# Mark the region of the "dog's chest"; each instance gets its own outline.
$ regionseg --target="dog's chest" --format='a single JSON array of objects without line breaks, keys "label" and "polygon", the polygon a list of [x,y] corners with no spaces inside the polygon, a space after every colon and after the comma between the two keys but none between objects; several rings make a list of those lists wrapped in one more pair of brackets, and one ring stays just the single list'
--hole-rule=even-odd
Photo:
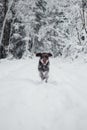
[{"label": "dog's chest", "polygon": [[38,69],[41,71],[45,71],[43,72],[48,71],[49,71],[49,61],[45,64],[43,64],[40,60],[39,62]]}]

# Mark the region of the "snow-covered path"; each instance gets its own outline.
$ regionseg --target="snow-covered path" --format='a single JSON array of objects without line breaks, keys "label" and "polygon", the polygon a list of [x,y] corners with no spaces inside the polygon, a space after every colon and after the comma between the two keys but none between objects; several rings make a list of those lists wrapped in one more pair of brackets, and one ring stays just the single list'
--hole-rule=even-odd
[{"label": "snow-covered path", "polygon": [[33,59],[28,60],[22,60],[4,61],[0,62],[0,130],[87,130],[87,64],[79,63],[75,63],[63,62],[57,59],[52,59],[51,61],[51,65],[49,82],[47,83],[42,83],[39,78],[37,69],[38,59]]}]

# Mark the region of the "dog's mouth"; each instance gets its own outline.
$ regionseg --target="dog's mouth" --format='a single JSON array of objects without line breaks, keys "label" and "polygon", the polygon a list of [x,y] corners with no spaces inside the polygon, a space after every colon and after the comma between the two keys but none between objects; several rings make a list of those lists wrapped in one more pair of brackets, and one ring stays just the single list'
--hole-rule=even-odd
[{"label": "dog's mouth", "polygon": [[48,59],[43,58],[41,61],[45,66],[48,62]]},{"label": "dog's mouth", "polygon": [[43,63],[46,64],[47,63],[47,59],[43,59]]}]

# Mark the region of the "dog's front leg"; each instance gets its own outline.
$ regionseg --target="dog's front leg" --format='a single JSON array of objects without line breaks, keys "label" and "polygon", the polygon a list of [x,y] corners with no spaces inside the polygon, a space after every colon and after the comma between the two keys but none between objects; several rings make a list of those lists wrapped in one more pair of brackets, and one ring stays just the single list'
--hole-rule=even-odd
[{"label": "dog's front leg", "polygon": [[44,76],[43,72],[41,70],[40,72],[40,76],[42,81],[45,79]]},{"label": "dog's front leg", "polygon": [[50,72],[46,71],[44,75],[46,84],[48,81],[49,76],[48,73]]}]

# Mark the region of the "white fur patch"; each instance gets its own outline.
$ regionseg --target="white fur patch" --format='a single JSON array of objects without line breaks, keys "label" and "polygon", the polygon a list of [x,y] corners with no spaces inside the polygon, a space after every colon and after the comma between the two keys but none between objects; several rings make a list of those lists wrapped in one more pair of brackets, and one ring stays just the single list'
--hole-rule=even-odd
[{"label": "white fur patch", "polygon": [[48,60],[47,59],[45,64],[43,61],[43,59],[40,60],[43,65],[45,65],[50,61]]}]

